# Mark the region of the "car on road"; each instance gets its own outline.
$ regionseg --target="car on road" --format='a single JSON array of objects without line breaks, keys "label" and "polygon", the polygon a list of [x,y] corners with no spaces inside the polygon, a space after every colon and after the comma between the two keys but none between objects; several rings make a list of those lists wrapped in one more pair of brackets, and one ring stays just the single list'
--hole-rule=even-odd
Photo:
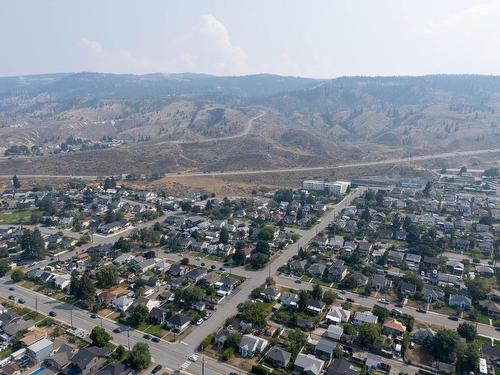
[{"label": "car on road", "polygon": [[120,328],[116,328],[112,331],[115,333],[120,333],[121,332]]},{"label": "car on road", "polygon": [[405,306],[403,304],[399,302],[400,303],[396,303],[395,306],[399,308],[403,308]]},{"label": "car on road", "polygon": [[19,298],[18,301],[19,304],[25,304],[26,301],[22,298]]},{"label": "car on road", "polygon": [[339,290],[339,293],[342,294],[346,294],[346,291],[344,290]]},{"label": "car on road", "polygon": [[349,297],[345,299],[347,300],[345,301],[352,303],[356,302],[353,300],[355,299],[353,299]]},{"label": "car on road", "polygon": [[345,301],[346,299],[346,297],[342,295],[338,295],[337,298],[339,300]]},{"label": "car on road", "polygon": [[179,253],[178,255],[179,257],[183,257],[183,253]]},{"label": "car on road", "polygon": [[153,375],[154,374],[158,372],[162,369],[162,365],[158,365],[154,367],[152,371]]},{"label": "car on road", "polygon": [[302,283],[300,279],[298,279],[294,281],[295,283],[300,284]]},{"label": "car on road", "polygon": [[199,257],[195,257],[196,262],[197,261],[201,260],[201,258]]},{"label": "car on road", "polygon": [[458,321],[459,319],[459,317],[457,316],[448,316],[448,319],[454,321]]},{"label": "car on road", "polygon": [[16,297],[13,295],[11,295],[7,298],[10,300],[11,300],[15,301]]},{"label": "car on road", "polygon": [[54,317],[57,315],[55,311],[50,311],[49,314],[49,316]]},{"label": "car on road", "polygon": [[143,334],[143,338],[147,340],[150,340],[151,338],[152,337],[148,334],[145,334],[144,336]]},{"label": "car on road", "polygon": [[417,312],[426,314],[427,312],[428,311],[424,308],[417,308],[416,311]]},{"label": "car on road", "polygon": [[383,298],[380,299],[378,299],[378,301],[379,303],[387,305],[391,303],[387,300]]},{"label": "car on road", "polygon": [[97,317],[97,315],[96,314],[92,314],[89,316],[93,319],[96,319]]},{"label": "car on road", "polygon": [[496,331],[500,331],[500,326],[496,327],[495,328]]},{"label": "car on road", "polygon": [[9,287],[9,291],[13,291],[16,289],[13,287]]},{"label": "car on road", "polygon": [[198,326],[202,324],[204,320],[203,319],[199,319],[196,323],[197,326],[198,324]]},{"label": "car on road", "polygon": [[198,355],[194,354],[193,354],[189,356],[188,359],[193,362],[196,362],[198,359]]},{"label": "car on road", "polygon": [[395,315],[402,315],[402,311],[398,309],[392,309],[391,312]]},{"label": "car on road", "polygon": [[238,374],[234,372],[230,372],[230,374],[228,375],[238,375]]},{"label": "car on road", "polygon": [[226,270],[222,267],[220,267],[219,269],[220,271],[224,271]]},{"label": "car on road", "polygon": [[160,339],[158,337],[154,336],[153,336],[151,340],[156,343],[160,342]]}]

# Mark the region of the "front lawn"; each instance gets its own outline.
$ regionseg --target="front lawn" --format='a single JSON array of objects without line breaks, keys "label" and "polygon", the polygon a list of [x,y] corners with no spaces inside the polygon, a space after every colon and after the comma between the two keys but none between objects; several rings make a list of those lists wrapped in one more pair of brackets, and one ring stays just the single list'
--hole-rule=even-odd
[{"label": "front lawn", "polygon": [[5,225],[15,224],[24,225],[30,224],[30,219],[32,212],[34,212],[37,210],[29,209],[24,209],[22,210],[4,210],[0,211],[0,224]]}]

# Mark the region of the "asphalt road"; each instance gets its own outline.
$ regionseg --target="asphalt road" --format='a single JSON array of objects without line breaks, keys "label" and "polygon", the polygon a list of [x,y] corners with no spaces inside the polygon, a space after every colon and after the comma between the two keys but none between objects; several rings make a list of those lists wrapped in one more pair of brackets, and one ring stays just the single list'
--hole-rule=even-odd
[{"label": "asphalt road", "polygon": [[[396,164],[404,162],[411,162],[458,157],[463,156],[469,156],[492,153],[496,153],[500,152],[499,148],[495,149],[489,149],[462,151],[423,155],[410,157],[351,163],[327,166],[307,167],[284,168],[257,170],[220,171],[204,172],[190,172],[184,173],[178,172],[166,173],[164,177],[177,177],[182,176],[186,177],[209,176],[220,176],[265,174],[284,173],[299,172],[316,171],[348,168],[363,167],[390,164]],[[20,178],[76,178],[84,180],[95,180],[106,176],[76,175],[50,174],[16,174]],[[0,175],[0,179],[11,179],[13,175]]]}]

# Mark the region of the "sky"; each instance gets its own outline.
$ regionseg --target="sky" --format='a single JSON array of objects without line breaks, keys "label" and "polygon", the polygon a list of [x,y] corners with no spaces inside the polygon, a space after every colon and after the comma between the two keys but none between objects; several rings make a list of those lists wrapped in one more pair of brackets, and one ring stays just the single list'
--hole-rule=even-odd
[{"label": "sky", "polygon": [[321,78],[358,75],[371,76],[442,74],[500,74],[500,0],[213,0],[91,0],[79,1],[57,0],[2,0],[0,4],[0,76],[82,71],[143,74],[156,72],[171,73],[189,72],[222,75],[238,75],[264,73]]}]

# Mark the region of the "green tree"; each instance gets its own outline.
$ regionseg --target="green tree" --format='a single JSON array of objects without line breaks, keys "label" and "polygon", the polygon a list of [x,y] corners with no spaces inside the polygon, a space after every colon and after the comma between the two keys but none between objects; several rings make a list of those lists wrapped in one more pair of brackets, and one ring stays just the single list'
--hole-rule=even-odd
[{"label": "green tree", "polygon": [[17,283],[18,282],[23,280],[25,276],[25,275],[22,269],[20,268],[15,268],[11,274],[11,277],[12,281]]},{"label": "green tree", "polygon": [[317,300],[321,300],[323,295],[323,291],[321,287],[318,283],[315,283],[311,292],[311,296],[312,298]]},{"label": "green tree", "polygon": [[42,218],[42,213],[36,210],[34,211],[32,211],[30,217],[30,224],[36,224],[40,223],[40,222]]},{"label": "green tree", "polygon": [[323,293],[323,299],[322,297],[323,302],[327,305],[331,305],[336,300],[337,296],[338,295],[334,292],[330,290],[328,290]]},{"label": "green tree", "polygon": [[271,311],[271,307],[265,304],[258,302],[254,303],[247,301],[240,306],[238,315],[244,322],[253,324],[257,328],[262,328],[266,326],[267,322],[267,318]]},{"label": "green tree", "polygon": [[113,357],[118,361],[120,361],[124,359],[126,353],[126,349],[121,345],[119,345],[115,350],[113,354]]},{"label": "green tree", "polygon": [[266,255],[258,252],[259,253],[254,253],[250,258],[250,263],[252,267],[252,268],[257,269],[263,268],[268,261],[270,257]]},{"label": "green tree", "polygon": [[129,319],[131,324],[133,327],[137,327],[148,319],[149,313],[149,311],[147,307],[143,305],[140,304],[134,307]]},{"label": "green tree", "polygon": [[21,186],[21,184],[17,176],[18,175],[14,175],[12,179],[12,184],[14,189],[16,190],[20,188]]},{"label": "green tree", "polygon": [[479,345],[474,342],[470,342],[466,347],[464,351],[459,351],[458,356],[457,367],[461,370],[460,373],[466,373],[473,372],[475,373],[479,367],[480,355]]},{"label": "green tree", "polygon": [[299,353],[303,346],[307,345],[307,338],[308,338],[307,334],[298,329],[296,329],[288,331],[287,335],[286,344],[287,350],[291,352],[293,356],[295,356]]},{"label": "green tree", "polygon": [[475,301],[479,300],[485,297],[485,296],[491,289],[491,287],[487,281],[483,278],[478,277],[474,279],[465,281],[465,284],[471,297]]},{"label": "green tree", "polygon": [[260,230],[258,234],[258,239],[264,241],[268,242],[274,238],[274,229],[272,225],[268,224],[265,224]]},{"label": "green tree", "polygon": [[241,341],[242,337],[242,335],[237,332],[233,332],[228,335],[224,345],[225,348],[232,348],[237,349]]},{"label": "green tree", "polygon": [[373,314],[377,316],[379,321],[382,322],[387,318],[390,316],[390,311],[387,309],[383,307],[378,305],[374,305],[372,310]]},{"label": "green tree", "polygon": [[371,349],[379,338],[381,333],[380,325],[376,324],[362,324],[358,329],[358,335],[356,339],[358,345],[364,348]]},{"label": "green tree", "polygon": [[457,333],[462,337],[468,342],[471,342],[475,340],[477,332],[475,325],[472,324],[467,322],[461,322],[457,328]]},{"label": "green tree", "polygon": [[92,329],[90,336],[89,336],[92,341],[93,346],[102,347],[106,346],[109,341],[111,340],[111,336],[105,329],[98,326],[97,326]]},{"label": "green tree", "polygon": [[118,271],[116,266],[111,264],[111,265],[104,266],[104,267],[97,271],[96,275],[97,283],[100,287],[110,287],[116,285],[118,282]]},{"label": "green tree", "polygon": [[226,227],[222,227],[219,234],[219,239],[220,243],[224,244],[228,244],[229,242],[229,233]]},{"label": "green tree", "polygon": [[2,277],[6,275],[10,270],[11,269],[9,260],[7,259],[1,259],[0,262],[0,277]]},{"label": "green tree", "polygon": [[38,228],[36,228],[32,231],[26,228],[21,237],[20,242],[21,248],[23,251],[23,257],[30,259],[43,259],[45,256],[45,246],[43,238]]},{"label": "green tree", "polygon": [[189,309],[193,304],[198,302],[202,300],[205,294],[204,290],[197,286],[191,286],[177,291],[175,295],[175,299],[178,304],[182,304],[185,308]]},{"label": "green tree", "polygon": [[269,244],[268,242],[261,240],[257,241],[255,251],[255,252],[265,254],[269,254],[270,249]]},{"label": "green tree", "polygon": [[460,347],[460,339],[458,335],[455,331],[447,329],[442,329],[435,334],[435,336],[426,343],[426,347],[430,353],[432,353],[437,360],[448,363],[452,363],[454,360]]},{"label": "green tree", "polygon": [[139,371],[145,369],[149,366],[151,361],[151,357],[149,347],[146,343],[140,342],[135,344],[130,352],[128,357],[128,361],[132,369]]}]

